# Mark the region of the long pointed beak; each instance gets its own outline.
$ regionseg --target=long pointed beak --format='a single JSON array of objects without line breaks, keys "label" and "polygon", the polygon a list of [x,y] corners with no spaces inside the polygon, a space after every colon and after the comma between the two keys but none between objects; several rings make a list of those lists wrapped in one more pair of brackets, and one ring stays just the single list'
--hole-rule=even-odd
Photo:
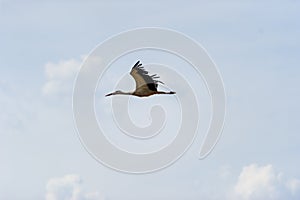
[{"label": "long pointed beak", "polygon": [[108,93],[110,94],[106,94],[105,97],[110,96],[114,93]]}]

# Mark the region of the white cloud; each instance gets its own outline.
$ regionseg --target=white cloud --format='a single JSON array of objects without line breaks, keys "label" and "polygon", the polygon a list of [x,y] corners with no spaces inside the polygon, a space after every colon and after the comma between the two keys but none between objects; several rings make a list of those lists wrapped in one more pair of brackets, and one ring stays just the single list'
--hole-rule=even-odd
[{"label": "white cloud", "polygon": [[43,90],[43,94],[48,95],[59,95],[70,94],[72,91],[72,84],[85,56],[82,56],[80,60],[73,59],[61,61],[57,63],[52,63],[50,62],[45,65],[45,72],[47,80],[43,87],[42,92]]},{"label": "white cloud", "polygon": [[82,190],[82,182],[81,178],[77,175],[71,174],[73,175],[66,175],[62,177],[57,178],[53,178],[48,181],[46,188],[46,200],[104,200],[104,197],[101,196],[99,192],[91,192],[87,193]]},{"label": "white cloud", "polygon": [[63,60],[57,63],[54,63],[50,62],[45,64],[45,68],[46,82],[43,86],[42,91],[44,95],[49,96],[64,96],[71,95],[73,91],[73,86],[77,73],[78,73],[83,62],[85,62],[84,65],[90,67],[90,68],[97,67],[98,67],[100,62],[101,62],[101,58],[98,56],[88,55],[90,56],[83,55],[78,59],[74,59],[74,58],[67,60]]},{"label": "white cloud", "polygon": [[234,188],[234,192],[236,196],[240,199],[242,199],[249,200],[254,198],[275,199],[277,195],[276,192],[275,187],[277,179],[276,175],[274,172],[272,165],[268,165],[260,167],[256,164],[252,164],[252,165],[244,167],[240,175],[239,176],[238,181]]},{"label": "white cloud", "polygon": [[297,195],[300,191],[300,180],[295,178],[287,180],[284,179],[283,174],[275,171],[272,165],[259,166],[256,164],[251,164],[243,168],[233,189],[230,199],[237,200],[266,200],[264,199],[272,200],[297,199]]}]

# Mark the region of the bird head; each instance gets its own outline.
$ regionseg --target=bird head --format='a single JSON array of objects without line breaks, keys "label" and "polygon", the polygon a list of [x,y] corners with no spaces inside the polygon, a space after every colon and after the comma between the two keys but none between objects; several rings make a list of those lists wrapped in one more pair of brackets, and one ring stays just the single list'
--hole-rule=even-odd
[{"label": "bird head", "polygon": [[104,96],[107,96],[105,97],[113,95],[120,94],[123,92],[119,90],[117,90],[117,91],[110,93]]}]

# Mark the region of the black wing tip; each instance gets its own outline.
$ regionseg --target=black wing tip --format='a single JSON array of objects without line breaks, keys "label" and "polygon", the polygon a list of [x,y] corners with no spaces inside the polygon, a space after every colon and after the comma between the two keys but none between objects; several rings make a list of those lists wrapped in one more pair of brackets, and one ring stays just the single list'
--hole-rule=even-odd
[{"label": "black wing tip", "polygon": [[138,60],[133,67],[134,68],[136,68],[142,65],[139,60]]}]

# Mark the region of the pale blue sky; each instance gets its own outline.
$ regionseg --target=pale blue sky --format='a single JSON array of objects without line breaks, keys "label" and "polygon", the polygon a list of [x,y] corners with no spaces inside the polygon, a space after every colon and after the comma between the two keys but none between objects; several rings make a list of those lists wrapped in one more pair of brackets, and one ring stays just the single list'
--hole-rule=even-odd
[{"label": "pale blue sky", "polygon": [[[60,200],[64,194],[79,186],[82,194],[74,199],[99,199],[103,196],[110,200],[122,199],[126,200],[145,199],[171,200],[228,199],[296,199],[300,197],[300,175],[299,164],[300,139],[298,125],[300,121],[300,74],[299,62],[300,48],[299,1],[194,1],[188,2],[180,1],[63,1],[16,1],[0,0],[0,176],[0,199],[15,200],[22,199],[45,199],[46,194],[53,193]],[[82,60],[81,56],[86,55],[98,44],[112,35],[129,29],[146,26],[153,26],[169,28],[185,33],[203,45],[219,68],[224,80],[227,96],[227,117],[222,137],[213,152],[204,160],[196,160],[200,143],[193,145],[186,155],[171,167],[157,173],[137,176],[119,173],[102,166],[85,151],[77,137],[72,117],[71,102],[72,85],[76,71],[66,75],[60,69],[54,77],[47,76],[47,64],[51,63],[57,67],[73,66],[78,67]],[[43,88],[53,78],[64,86],[61,90],[45,95]],[[69,178],[70,186],[68,181],[46,188],[47,183],[57,177],[64,180],[69,173],[82,178],[82,182]],[[260,176],[254,181],[243,178],[244,174]],[[83,197],[87,193],[96,191],[100,194],[95,197]],[[246,196],[240,196],[240,192],[253,191]]]}]

